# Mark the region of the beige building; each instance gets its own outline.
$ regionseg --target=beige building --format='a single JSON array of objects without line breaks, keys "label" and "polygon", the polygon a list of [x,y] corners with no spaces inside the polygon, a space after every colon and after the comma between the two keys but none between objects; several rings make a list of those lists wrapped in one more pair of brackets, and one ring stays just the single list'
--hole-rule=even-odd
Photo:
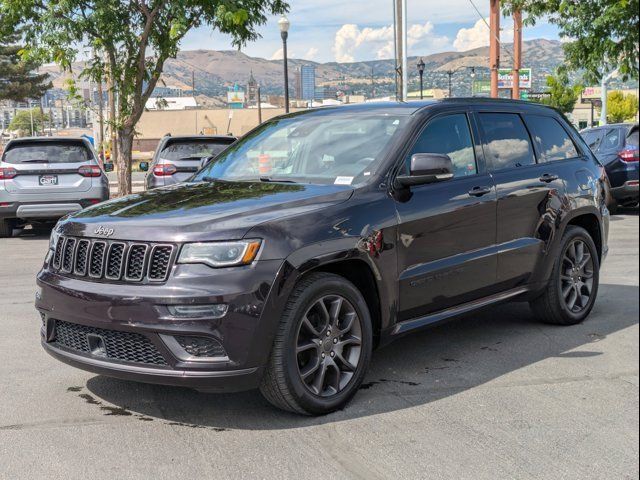
[{"label": "beige building", "polygon": [[[571,113],[570,118],[573,124],[580,130],[587,128],[593,123],[595,125],[599,124],[600,112],[601,87],[588,87],[583,90],[581,98],[576,103],[574,109]],[[623,89],[621,90],[625,95],[632,94],[638,97],[640,91],[637,89]],[[638,122],[638,113],[636,113],[635,121]],[[615,91],[620,89],[611,89],[610,92]],[[595,102],[595,104],[592,109],[592,102]]]},{"label": "beige building", "polygon": [[[243,135],[259,124],[259,111],[256,107],[249,109],[205,109],[162,111],[145,111],[136,127],[137,139],[133,150],[144,151],[153,151],[160,138],[167,134],[176,135],[193,135],[198,134],[221,135],[231,134],[237,136]],[[262,120],[265,121],[276,116],[284,114],[284,108],[262,109]],[[299,109],[291,109],[292,112]]]}]

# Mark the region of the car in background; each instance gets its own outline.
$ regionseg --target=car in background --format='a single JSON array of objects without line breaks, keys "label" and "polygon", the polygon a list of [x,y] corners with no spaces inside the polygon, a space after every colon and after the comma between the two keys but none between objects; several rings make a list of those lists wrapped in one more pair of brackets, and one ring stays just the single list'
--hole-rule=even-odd
[{"label": "car in background", "polygon": [[109,198],[108,180],[99,163],[92,145],[86,138],[56,137],[30,137],[12,140],[8,142],[0,159],[0,237],[11,236],[13,228],[19,228],[29,223],[54,221],[67,214],[101,202]]},{"label": "car in background", "polygon": [[145,187],[148,189],[175,184],[187,180],[203,166],[203,159],[216,156],[237,140],[235,136],[209,135],[177,136],[167,135],[161,139],[157,147],[150,165],[145,162],[140,163],[141,170],[148,171],[145,180]]},{"label": "car in background", "polygon": [[602,126],[581,131],[581,135],[599,160],[604,166],[609,179],[611,196],[609,203],[609,209],[614,213],[618,206],[627,207],[633,207],[639,203],[639,161],[640,157],[639,144],[639,124],[622,123]]}]

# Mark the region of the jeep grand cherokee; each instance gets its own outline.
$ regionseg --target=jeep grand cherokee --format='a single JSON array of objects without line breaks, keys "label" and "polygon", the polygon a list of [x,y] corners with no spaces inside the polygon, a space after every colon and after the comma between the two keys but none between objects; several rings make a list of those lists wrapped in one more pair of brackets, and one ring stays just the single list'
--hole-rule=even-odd
[{"label": "jeep grand cherokee", "polygon": [[439,102],[383,103],[310,110],[276,118],[257,127],[185,183],[113,200],[64,217],[52,233],[49,251],[37,279],[36,306],[42,317],[42,345],[52,356],[80,368],[113,377],[213,391],[259,388],[268,400],[280,408],[304,414],[322,414],[342,407],[361,385],[374,348],[402,335],[485,306],[509,300],[529,301],[539,320],[564,326],[585,320],[597,297],[600,264],[607,251],[608,217],[604,171],[580,136],[555,109],[519,102],[473,99],[452,99]]}]

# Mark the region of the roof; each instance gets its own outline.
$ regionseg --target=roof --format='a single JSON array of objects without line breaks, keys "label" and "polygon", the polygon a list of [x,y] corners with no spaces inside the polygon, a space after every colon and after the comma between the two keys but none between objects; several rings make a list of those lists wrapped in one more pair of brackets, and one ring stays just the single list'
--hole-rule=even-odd
[{"label": "roof", "polygon": [[[499,99],[480,97],[457,97],[455,98],[419,100],[412,100],[407,102],[397,101],[375,101],[362,103],[341,105],[336,107],[332,106],[315,109],[314,112],[333,111],[337,109],[341,111],[347,111],[355,113],[386,113],[410,115],[422,109],[437,105],[455,104],[474,105],[514,105],[525,106],[531,108],[552,108],[545,105],[521,100]],[[295,115],[303,112],[297,112]]]},{"label": "roof", "polygon": [[78,136],[80,137],[62,136],[39,136],[37,137],[23,137],[10,140],[7,144],[24,143],[36,143],[59,142],[73,142],[75,143],[80,142],[91,143],[87,137]]},{"label": "roof", "polygon": [[167,141],[176,140],[182,140],[187,141],[192,140],[196,141],[203,140],[218,140],[224,143],[231,143],[237,139],[235,136],[225,135],[209,135],[199,134],[197,135],[166,135],[162,138]]}]

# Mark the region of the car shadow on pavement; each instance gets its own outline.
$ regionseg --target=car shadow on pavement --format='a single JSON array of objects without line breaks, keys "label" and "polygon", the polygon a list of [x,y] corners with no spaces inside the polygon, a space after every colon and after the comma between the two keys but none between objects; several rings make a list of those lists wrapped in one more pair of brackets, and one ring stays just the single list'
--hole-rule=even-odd
[{"label": "car shadow on pavement", "polygon": [[[348,406],[342,410],[322,417],[305,417],[279,411],[266,402],[257,391],[232,394],[206,394],[182,388],[143,384],[98,376],[91,378],[85,387],[71,387],[69,391],[92,403],[106,415],[124,415],[144,421],[155,421],[192,428],[205,428],[217,431],[238,429],[255,430],[288,429],[342,421],[399,410],[436,401],[493,382],[505,385],[554,383],[555,378],[524,376],[514,372],[547,359],[559,359],[567,365],[567,372],[558,371],[557,377],[565,377],[580,371],[578,380],[588,377],[590,362],[596,362],[602,351],[598,344],[610,335],[638,323],[638,286],[602,284],[594,312],[583,324],[569,327],[550,326],[538,323],[525,303],[496,306],[428,329],[400,339],[375,352],[368,374],[358,393]],[[500,378],[513,373],[508,380]]]}]

